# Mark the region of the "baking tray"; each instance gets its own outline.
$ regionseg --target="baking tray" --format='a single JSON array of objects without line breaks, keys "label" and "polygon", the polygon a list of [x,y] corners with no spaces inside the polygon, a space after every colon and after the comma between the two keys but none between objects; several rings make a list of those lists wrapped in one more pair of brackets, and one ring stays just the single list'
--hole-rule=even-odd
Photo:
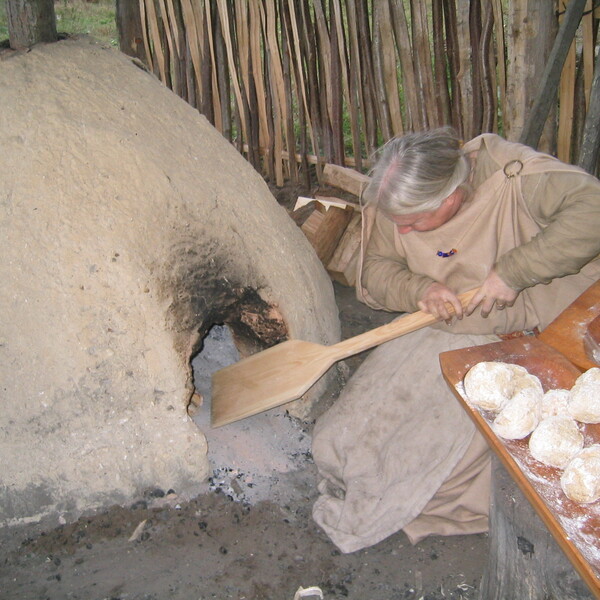
[{"label": "baking tray", "polygon": [[[521,440],[506,440],[497,436],[491,428],[494,415],[471,404],[466,397],[463,382],[464,376],[472,366],[481,361],[497,361],[519,364],[539,378],[545,390],[561,388],[570,389],[581,371],[562,354],[535,337],[526,336],[505,341],[446,352],[440,354],[440,362],[443,375],[455,395],[537,512],[557,542],[596,597],[600,599],[600,502],[584,505],[569,500],[561,489],[560,480],[561,470],[544,465],[533,458],[528,449],[529,436]],[[600,424],[581,424],[586,446],[600,442]]]}]

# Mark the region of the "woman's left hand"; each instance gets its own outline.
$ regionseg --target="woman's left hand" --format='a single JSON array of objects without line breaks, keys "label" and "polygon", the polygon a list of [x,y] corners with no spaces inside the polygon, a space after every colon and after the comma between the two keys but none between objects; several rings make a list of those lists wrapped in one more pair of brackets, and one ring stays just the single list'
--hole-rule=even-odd
[{"label": "woman's left hand", "polygon": [[505,283],[493,269],[487,277],[479,289],[475,294],[464,312],[468,315],[472,314],[476,307],[481,304],[481,314],[484,318],[488,316],[494,306],[499,310],[502,310],[513,305],[519,293],[505,284]]}]

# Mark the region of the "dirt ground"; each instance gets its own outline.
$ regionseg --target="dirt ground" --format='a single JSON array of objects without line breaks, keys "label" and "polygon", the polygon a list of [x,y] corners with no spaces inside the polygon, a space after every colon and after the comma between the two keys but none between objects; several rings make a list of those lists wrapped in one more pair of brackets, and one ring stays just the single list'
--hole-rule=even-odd
[{"label": "dirt ground", "polygon": [[[252,457],[246,457],[243,464],[225,452],[213,458],[213,475],[206,483],[206,491],[194,499],[179,498],[176,490],[149,490],[129,506],[116,506],[100,514],[84,515],[75,523],[40,523],[0,531],[0,600],[204,600],[208,598],[246,600],[292,600],[299,588],[319,587],[325,600],[406,600],[477,599],[478,586],[487,557],[487,535],[429,538],[413,547],[401,531],[369,549],[342,555],[310,517],[316,494],[316,471],[310,455],[310,434],[314,419],[304,422],[289,417],[283,409],[276,409],[218,430],[221,437],[211,443],[233,450],[238,437],[246,447],[250,436],[261,437],[264,464],[256,464],[256,473],[251,473]],[[344,339],[391,320],[391,315],[369,310],[355,300],[353,290],[334,284]],[[289,207],[290,197],[308,194],[297,187],[276,192],[279,202]],[[345,362],[345,377],[349,376],[365,356],[357,356]],[[315,410],[315,417],[334,400],[338,390],[334,388]]]}]

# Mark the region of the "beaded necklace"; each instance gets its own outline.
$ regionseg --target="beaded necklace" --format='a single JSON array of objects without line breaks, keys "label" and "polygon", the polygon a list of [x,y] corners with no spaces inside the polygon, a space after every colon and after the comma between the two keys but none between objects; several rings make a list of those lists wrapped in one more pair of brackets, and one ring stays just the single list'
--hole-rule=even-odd
[{"label": "beaded necklace", "polygon": [[438,257],[445,258],[452,256],[458,252],[458,250],[454,248],[448,252],[444,252],[440,250],[438,250],[436,254]]},{"label": "beaded necklace", "polygon": [[[456,246],[460,247],[460,244],[473,228],[483,213],[483,211],[481,211],[466,229],[456,244]],[[450,251],[436,250],[435,252],[437,257],[442,258],[448,258],[453,256],[458,253],[457,247],[453,247]]]}]

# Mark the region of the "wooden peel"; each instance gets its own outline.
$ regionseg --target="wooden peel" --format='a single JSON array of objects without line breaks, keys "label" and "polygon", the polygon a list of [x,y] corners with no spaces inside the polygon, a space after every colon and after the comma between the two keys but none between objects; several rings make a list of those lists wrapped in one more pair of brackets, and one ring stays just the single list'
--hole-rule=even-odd
[{"label": "wooden peel", "polygon": [[[212,384],[211,422],[214,428],[239,420],[299,398],[336,362],[391,340],[435,323],[439,319],[426,312],[418,311],[402,318],[359,335],[329,346],[298,340],[289,340],[253,355],[213,373]],[[467,306],[476,290],[472,290],[459,296],[463,308]]]}]

